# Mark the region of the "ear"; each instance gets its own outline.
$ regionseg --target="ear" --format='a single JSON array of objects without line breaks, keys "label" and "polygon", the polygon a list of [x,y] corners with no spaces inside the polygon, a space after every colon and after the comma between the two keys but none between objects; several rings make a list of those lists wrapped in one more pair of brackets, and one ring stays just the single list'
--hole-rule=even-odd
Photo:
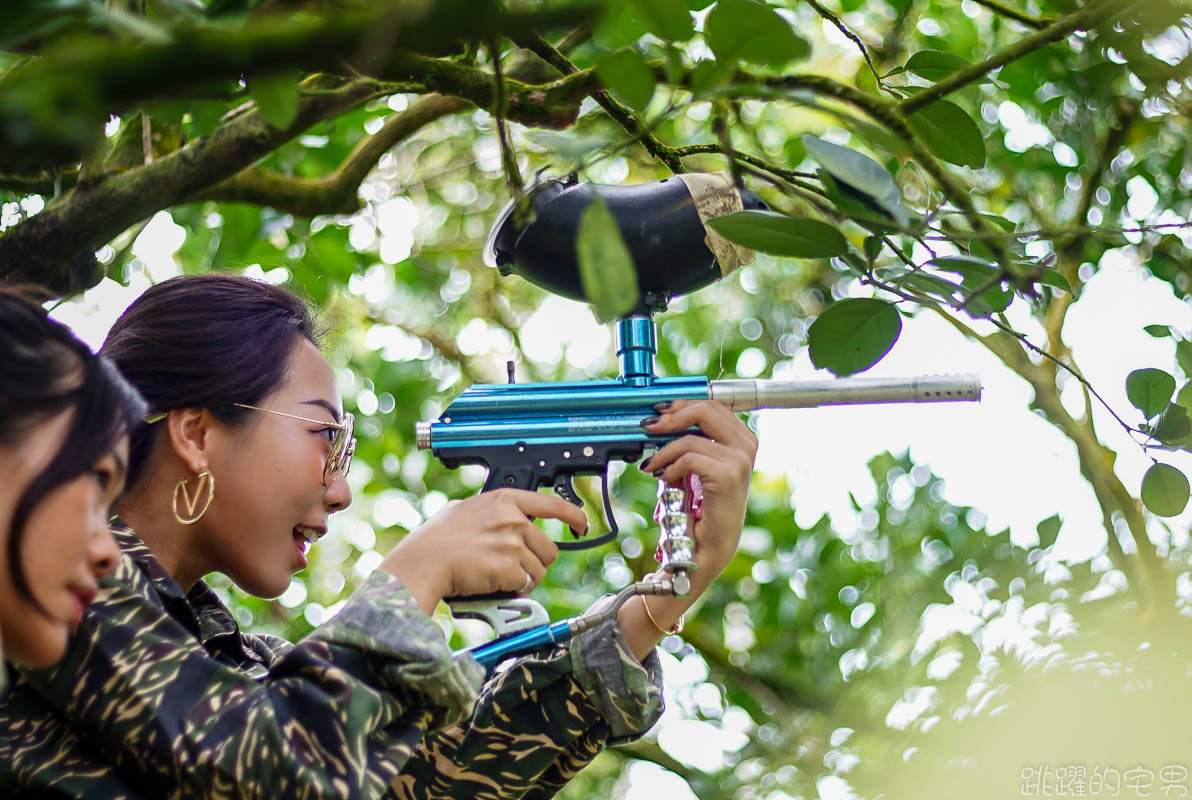
[{"label": "ear", "polygon": [[212,428],[213,418],[207,410],[190,408],[171,411],[166,420],[169,441],[174,454],[196,474],[202,472],[211,462]]}]

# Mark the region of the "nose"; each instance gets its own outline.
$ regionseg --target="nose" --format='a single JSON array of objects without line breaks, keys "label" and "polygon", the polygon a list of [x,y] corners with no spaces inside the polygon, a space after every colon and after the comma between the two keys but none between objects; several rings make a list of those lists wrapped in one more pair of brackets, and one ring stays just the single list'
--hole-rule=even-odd
[{"label": "nose", "polygon": [[324,499],[324,507],[328,514],[346,509],[351,503],[353,498],[351,489],[343,473],[337,473],[330,484],[325,488]]},{"label": "nose", "polygon": [[96,578],[100,578],[113,572],[119,559],[119,550],[116,542],[105,521],[103,525],[93,532],[88,543],[87,557],[89,565]]}]

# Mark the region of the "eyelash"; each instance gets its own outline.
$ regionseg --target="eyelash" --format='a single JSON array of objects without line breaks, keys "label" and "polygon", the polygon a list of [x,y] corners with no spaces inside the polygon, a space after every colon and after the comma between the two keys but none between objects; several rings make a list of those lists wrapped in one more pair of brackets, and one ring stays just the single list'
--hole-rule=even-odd
[{"label": "eyelash", "polygon": [[328,427],[321,429],[317,430],[316,433],[321,434],[328,434],[327,439],[328,443],[334,442],[335,435],[338,429],[336,428]]}]

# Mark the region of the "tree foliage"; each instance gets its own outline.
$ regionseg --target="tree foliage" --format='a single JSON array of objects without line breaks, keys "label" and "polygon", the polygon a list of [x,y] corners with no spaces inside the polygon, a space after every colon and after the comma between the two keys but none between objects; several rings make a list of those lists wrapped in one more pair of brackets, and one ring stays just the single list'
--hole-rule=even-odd
[{"label": "tree foliage", "polygon": [[[413,448],[413,426],[469,382],[501,380],[506,357],[524,378],[551,380],[612,373],[612,352],[590,355],[542,323],[543,294],[480,265],[477,251],[498,208],[542,172],[632,184],[683,171],[725,170],[763,197],[771,209],[720,219],[717,231],[763,254],[732,280],[677,301],[661,320],[660,368],[667,374],[706,373],[759,349],[777,371],[806,346],[814,363],[841,375],[866,369],[897,347],[903,320],[934,314],[981,345],[1032,387],[1032,408],[1071,441],[1104,517],[1104,554],[1072,566],[1052,557],[1059,518],[1040,524],[1038,546],[1024,548],[985,528],[979,512],[948,505],[931,473],[896,454],[871,464],[878,500],[856,504],[856,531],[794,524],[788,484],[769,475],[757,479],[742,551],[683,635],[666,643],[675,664],[698,676],[672,702],[693,720],[745,735],[714,770],[681,762],[654,740],[604,756],[567,789],[572,798],[621,791],[627,762],[652,761],[684,777],[699,797],[814,796],[825,776],[898,797],[1018,792],[1025,748],[972,756],[983,739],[1039,724],[1028,710],[1061,673],[1079,698],[1137,698],[1127,731],[1144,731],[1172,684],[1188,565],[1186,533],[1158,521],[1183,512],[1190,492],[1177,456],[1192,446],[1192,342],[1159,318],[1146,331],[1171,345],[1169,363],[1141,363],[1120,378],[1129,405],[1102,402],[1109,389],[1086,380],[1064,335],[1069,312],[1111,254],[1129,259],[1187,301],[1192,179],[1187,136],[1192,25],[1185,0],[910,1],[728,0],[346,2],[342,0],[9,0],[0,24],[0,277],[41,282],[61,297],[163,277],[136,249],[146,225],[182,228],[173,266],[184,271],[237,270],[285,283],[324,308],[347,404],[361,419],[354,506],[280,604],[255,600],[217,581],[246,624],[298,636],[323,619],[404,531],[478,485],[475,473],[448,471]],[[628,469],[617,479],[619,512],[634,520],[616,550],[559,560],[543,597],[560,617],[650,568],[652,483]],[[1139,486],[1119,477],[1108,433],[1116,426],[1156,461]],[[614,236],[596,216],[580,257],[621,262]],[[1012,622],[1028,631],[1021,648],[999,648],[993,633]],[[942,608],[966,621],[943,637],[925,635]],[[1140,694],[1129,678],[1142,672],[1159,682]],[[1060,399],[1074,381],[1084,407]],[[868,783],[868,769],[890,779],[886,788]]]}]

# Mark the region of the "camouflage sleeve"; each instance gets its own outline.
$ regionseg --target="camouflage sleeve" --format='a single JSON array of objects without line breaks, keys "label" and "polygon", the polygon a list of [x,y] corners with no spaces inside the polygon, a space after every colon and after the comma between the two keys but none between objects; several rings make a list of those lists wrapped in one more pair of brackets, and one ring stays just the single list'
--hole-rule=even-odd
[{"label": "camouflage sleeve", "polygon": [[496,800],[551,797],[608,745],[636,739],[651,727],[662,712],[661,673],[659,658],[652,651],[643,664],[635,658],[612,620],[569,642],[518,660],[486,682],[470,720],[427,738],[406,763],[392,787],[398,798]]},{"label": "camouflage sleeve", "polygon": [[375,571],[332,620],[272,662],[266,676],[256,681],[239,668],[211,657],[188,629],[141,593],[120,582],[108,581],[65,658],[52,672],[31,673],[30,680],[82,738],[125,775],[132,775],[156,797],[223,796],[245,798],[351,798],[380,796],[427,731],[457,722],[471,707],[483,673],[471,659],[455,659],[436,625],[424,615],[398,581],[387,573]]}]

